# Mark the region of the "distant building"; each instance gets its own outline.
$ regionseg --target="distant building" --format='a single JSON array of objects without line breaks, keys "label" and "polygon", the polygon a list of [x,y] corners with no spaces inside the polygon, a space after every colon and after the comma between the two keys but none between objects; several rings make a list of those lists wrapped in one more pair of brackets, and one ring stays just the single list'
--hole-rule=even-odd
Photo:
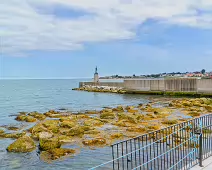
[{"label": "distant building", "polygon": [[99,77],[97,67],[95,68],[94,79],[94,83],[98,83],[99,81]]}]

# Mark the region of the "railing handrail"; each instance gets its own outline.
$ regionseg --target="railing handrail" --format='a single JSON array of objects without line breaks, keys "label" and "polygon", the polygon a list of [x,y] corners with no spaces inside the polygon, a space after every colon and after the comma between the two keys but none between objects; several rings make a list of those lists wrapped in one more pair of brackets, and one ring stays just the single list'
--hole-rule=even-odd
[{"label": "railing handrail", "polygon": [[[114,152],[113,155],[113,159],[109,161],[94,167],[89,170],[93,170],[97,168],[102,167],[108,164],[113,163],[113,170],[115,161],[118,161],[118,170],[119,168],[119,161],[122,161],[123,166],[124,164],[123,159],[127,157],[127,161],[131,154],[131,162],[132,160],[132,156],[133,154],[137,155],[137,152],[143,151],[144,153],[145,148],[148,155],[149,150],[146,149],[150,146],[150,160],[147,156],[147,160],[145,163],[143,159],[143,164],[136,165],[133,169],[134,170],[142,167],[147,165],[148,167],[148,164],[154,162],[160,158],[161,160],[163,156],[164,156],[172,153],[178,149],[183,146],[184,147],[188,141],[193,141],[193,150],[191,146],[189,146],[192,150],[185,156],[183,153],[184,157],[180,159],[179,158],[179,150],[178,152],[178,159],[179,159],[177,163],[173,162],[174,165],[170,166],[172,167],[166,169],[171,169],[175,166],[176,166],[180,163],[182,164],[186,158],[189,157],[195,153],[199,152],[199,165],[202,166],[203,155],[202,146],[202,141],[203,129],[211,128],[212,124],[211,119],[212,114],[206,114],[206,115],[186,121],[173,125],[157,130],[129,139],[118,142],[111,145],[112,149],[112,153],[113,151],[113,147],[115,147],[116,145],[117,151],[117,156],[118,157],[114,158]],[[176,146],[172,148],[168,150],[166,145],[166,151],[162,153],[160,149],[160,155],[156,154],[158,155],[153,157],[151,155],[151,149],[152,145],[154,146],[159,143],[161,146],[161,141],[164,142],[164,139],[166,139],[165,143],[167,143],[168,139],[172,141],[171,145],[175,145]],[[129,143],[132,145],[131,141],[135,140],[133,141],[138,140],[139,144],[139,147],[140,148],[136,149],[136,144],[133,151],[131,145],[131,151],[126,153],[127,154],[123,154],[123,146],[125,142],[126,146],[126,148]],[[122,154],[123,155],[119,156],[118,149],[119,145],[122,145]],[[156,134],[156,138],[159,133],[161,138],[156,140],[154,136],[153,139],[151,135],[154,135]],[[176,145],[175,140],[177,139],[180,138],[180,142],[180,143]],[[181,135],[184,134],[189,135],[189,138],[181,136]],[[143,145],[143,141],[147,140],[145,145]],[[142,148],[141,146],[140,141],[142,137]],[[170,132],[171,129],[171,133],[167,133],[167,128]],[[164,131],[166,131],[166,137],[164,134]],[[150,139],[150,143],[147,143],[148,140],[149,141]],[[199,148],[197,148],[198,143],[199,144]],[[175,131],[173,133],[173,127]],[[186,132],[190,130],[190,133]],[[154,142],[151,142],[152,138]],[[162,133],[164,136],[161,137]],[[135,158],[135,163],[136,161],[136,155]],[[210,129],[209,133],[211,133]],[[175,136],[173,135],[177,135],[177,137]],[[144,140],[143,138],[144,136],[145,138]],[[158,166],[161,165],[160,163]],[[178,135],[180,134],[180,137]],[[196,127],[199,126],[198,128]],[[187,128],[190,127],[189,129]],[[128,166],[128,161],[127,164]]]}]

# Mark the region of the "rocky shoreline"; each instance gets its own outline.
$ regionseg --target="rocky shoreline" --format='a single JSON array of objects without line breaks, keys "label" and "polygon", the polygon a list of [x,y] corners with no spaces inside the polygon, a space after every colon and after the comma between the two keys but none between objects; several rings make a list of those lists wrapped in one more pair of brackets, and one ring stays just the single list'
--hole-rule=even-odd
[{"label": "rocky shoreline", "polygon": [[74,90],[83,91],[92,92],[96,92],[111,93],[118,93],[123,94],[127,92],[123,89],[124,88],[118,87],[102,86],[98,86],[84,85],[83,87],[71,89]]},{"label": "rocky shoreline", "polygon": [[41,159],[48,162],[62,158],[75,155],[79,153],[80,150],[63,148],[64,144],[72,146],[72,145],[76,145],[82,148],[86,148],[93,149],[97,147],[103,147],[108,146],[117,141],[134,137],[146,133],[161,129],[168,126],[186,121],[196,117],[199,117],[205,114],[212,113],[212,99],[203,98],[191,99],[180,99],[161,98],[157,99],[153,99],[147,104],[142,103],[136,106],[118,106],[114,108],[105,108],[101,110],[88,110],[84,112],[72,113],[68,111],[59,111],[51,110],[45,113],[31,112],[29,113],[25,112],[21,112],[16,116],[16,120],[32,127],[28,128],[24,128],[23,126],[4,126],[0,127],[0,139],[8,138],[17,139],[7,148],[8,152],[31,152],[36,149],[39,149],[41,153],[40,155]]}]

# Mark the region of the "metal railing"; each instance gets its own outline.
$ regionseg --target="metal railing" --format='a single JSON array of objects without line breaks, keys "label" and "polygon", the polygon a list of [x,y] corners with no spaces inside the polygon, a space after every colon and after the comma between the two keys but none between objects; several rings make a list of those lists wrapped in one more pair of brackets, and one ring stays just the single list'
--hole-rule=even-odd
[{"label": "metal railing", "polygon": [[137,170],[170,170],[168,169],[177,170],[182,169],[186,170],[198,164],[202,167],[202,161],[206,159],[212,155],[212,113],[189,121],[178,124],[146,134],[130,139],[116,143],[112,145],[112,160],[90,169],[100,169],[127,170],[131,169]]}]

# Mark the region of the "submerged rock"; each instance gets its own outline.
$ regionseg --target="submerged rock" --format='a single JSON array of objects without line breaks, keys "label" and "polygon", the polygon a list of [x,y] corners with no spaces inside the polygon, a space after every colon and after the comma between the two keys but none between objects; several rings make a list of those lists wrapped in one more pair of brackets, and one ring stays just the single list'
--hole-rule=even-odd
[{"label": "submerged rock", "polygon": [[33,140],[28,136],[24,136],[22,137],[21,137],[14,142],[10,145],[8,146],[7,150],[10,152],[29,152],[33,151],[36,147],[36,146]]}]

